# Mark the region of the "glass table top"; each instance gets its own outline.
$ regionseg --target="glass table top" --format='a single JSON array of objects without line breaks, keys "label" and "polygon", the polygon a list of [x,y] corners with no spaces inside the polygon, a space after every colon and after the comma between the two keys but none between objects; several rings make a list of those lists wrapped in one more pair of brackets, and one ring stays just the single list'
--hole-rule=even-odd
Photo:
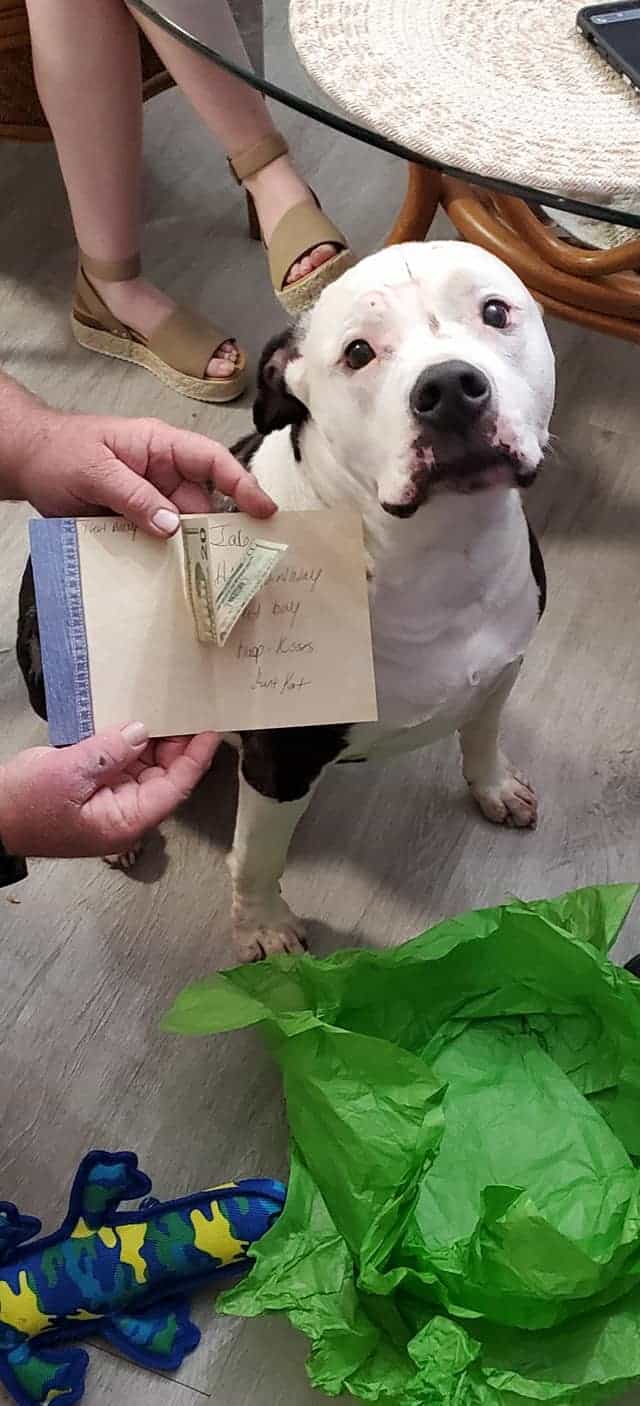
[{"label": "glass table top", "polygon": [[[330,128],[410,162],[416,162],[479,187],[521,197],[530,204],[640,231],[640,188],[637,200],[617,199],[605,204],[542,186],[527,185],[464,165],[453,165],[375,130],[375,118],[370,121],[348,113],[348,102],[341,107],[309,77],[291,41],[288,24],[289,0],[230,0],[241,40],[226,15],[223,0],[129,0],[131,8],[162,26],[167,32],[274,100]],[[638,137],[640,142],[640,94],[636,94],[638,105]]]}]

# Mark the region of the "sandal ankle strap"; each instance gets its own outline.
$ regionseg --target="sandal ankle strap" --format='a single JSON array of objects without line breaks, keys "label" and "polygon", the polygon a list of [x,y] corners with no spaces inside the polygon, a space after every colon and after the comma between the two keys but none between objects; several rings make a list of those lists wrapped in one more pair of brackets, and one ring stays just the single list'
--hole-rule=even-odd
[{"label": "sandal ankle strap", "polygon": [[286,155],[289,149],[286,141],[280,133],[273,133],[252,146],[229,158],[228,162],[231,172],[237,183],[241,184],[280,157]]},{"label": "sandal ankle strap", "polygon": [[129,281],[139,277],[141,270],[141,261],[139,253],[118,261],[100,261],[87,256],[80,250],[80,265],[86,275],[107,282],[119,282]]}]

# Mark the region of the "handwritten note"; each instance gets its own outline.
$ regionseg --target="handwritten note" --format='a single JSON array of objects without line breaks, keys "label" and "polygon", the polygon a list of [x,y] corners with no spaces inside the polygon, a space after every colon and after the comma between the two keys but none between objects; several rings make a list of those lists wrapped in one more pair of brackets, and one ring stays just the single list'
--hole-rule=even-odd
[{"label": "handwritten note", "polygon": [[340,510],[280,513],[259,523],[242,514],[212,514],[209,518],[209,546],[215,586],[223,586],[254,537],[288,543],[288,553],[241,617],[223,651],[195,641],[185,590],[182,548],[179,536],[166,543],[155,542],[119,519],[86,519],[78,521],[78,540],[96,730],[127,718],[142,718],[154,736],[183,734],[212,728],[225,731],[375,720],[377,716],[362,531],[358,514]]}]

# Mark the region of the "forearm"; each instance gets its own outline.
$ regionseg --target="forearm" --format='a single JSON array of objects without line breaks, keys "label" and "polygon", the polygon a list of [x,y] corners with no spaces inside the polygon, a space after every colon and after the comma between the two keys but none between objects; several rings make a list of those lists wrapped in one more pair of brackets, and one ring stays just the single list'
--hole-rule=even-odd
[{"label": "forearm", "polygon": [[[0,371],[0,500],[21,500],[27,496],[28,465],[32,458],[37,441],[46,433],[47,411],[44,404],[5,374]],[[5,844],[2,831],[7,825],[4,790],[0,767],[0,888],[16,883],[26,876],[27,870],[23,859],[12,854]]]},{"label": "forearm", "polygon": [[46,437],[51,417],[54,413],[47,408],[45,404],[4,373],[0,372],[0,500],[12,500],[17,501],[28,499],[29,466]]}]

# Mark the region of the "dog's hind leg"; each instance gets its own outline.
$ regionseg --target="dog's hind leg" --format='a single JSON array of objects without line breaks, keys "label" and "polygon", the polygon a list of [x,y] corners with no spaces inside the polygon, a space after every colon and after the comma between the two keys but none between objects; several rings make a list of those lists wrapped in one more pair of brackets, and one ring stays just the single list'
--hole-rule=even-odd
[{"label": "dog's hind leg", "polygon": [[485,816],[495,824],[504,824],[521,828],[534,827],[537,821],[538,803],[534,789],[520,772],[512,766],[502,752],[499,743],[499,733],[502,710],[518,676],[522,661],[516,661],[506,670],[501,679],[478,713],[460,732],[464,776],[477,803]]},{"label": "dog's hind leg", "polygon": [[233,883],[233,903],[232,910],[234,937],[242,960],[254,961],[277,952],[299,952],[305,949],[304,926],[282,898],[280,885],[291,840],[297,825],[307,808],[323,770],[345,747],[347,729],[335,727],[276,730],[243,734],[237,818],[233,845],[228,861]]}]

